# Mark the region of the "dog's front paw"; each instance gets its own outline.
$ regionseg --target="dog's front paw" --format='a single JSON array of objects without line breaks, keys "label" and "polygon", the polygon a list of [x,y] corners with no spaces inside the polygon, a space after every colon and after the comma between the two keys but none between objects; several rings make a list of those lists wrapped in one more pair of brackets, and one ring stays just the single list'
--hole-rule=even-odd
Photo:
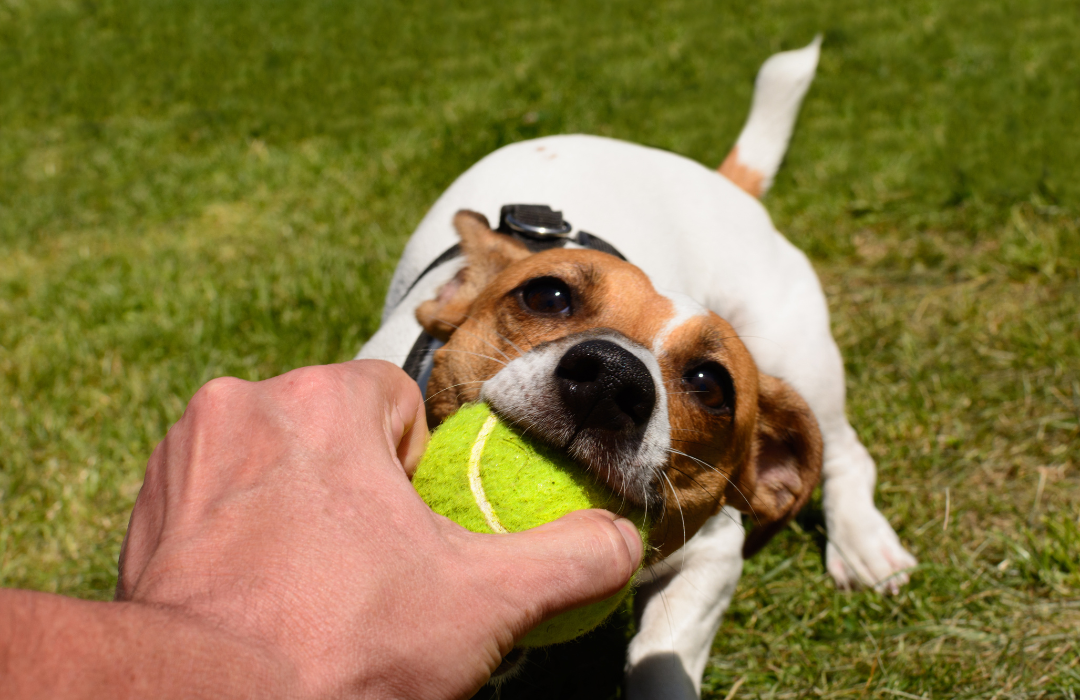
[{"label": "dog's front paw", "polygon": [[872,504],[853,512],[849,508],[846,512],[827,519],[829,540],[826,551],[826,567],[841,591],[872,586],[877,592],[895,594],[909,581],[908,571],[917,564],[916,560],[901,544],[897,535],[886,519]]}]

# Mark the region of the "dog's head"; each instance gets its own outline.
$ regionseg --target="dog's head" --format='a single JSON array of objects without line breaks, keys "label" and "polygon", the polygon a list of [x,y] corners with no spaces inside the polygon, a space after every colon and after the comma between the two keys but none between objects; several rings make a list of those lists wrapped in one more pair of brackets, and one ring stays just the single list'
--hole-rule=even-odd
[{"label": "dog's head", "polygon": [[751,515],[755,525],[743,551],[751,555],[804,506],[820,476],[822,448],[818,427],[806,403],[785,382],[761,373],[728,322],[686,297],[658,292],[640,269],[603,252],[560,248],[534,254],[514,238],[491,231],[484,216],[463,210],[454,219],[467,265],[416,312],[423,329],[446,344],[436,352],[427,391],[429,423],[435,426],[467,402],[483,399],[501,416],[567,453],[628,501],[657,515],[649,538],[654,558],[672,553],[726,502]]}]

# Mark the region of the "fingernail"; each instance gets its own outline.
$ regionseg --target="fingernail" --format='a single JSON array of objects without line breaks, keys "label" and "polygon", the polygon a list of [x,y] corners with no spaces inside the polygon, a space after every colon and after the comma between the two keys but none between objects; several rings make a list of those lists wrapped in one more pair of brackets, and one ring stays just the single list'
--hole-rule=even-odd
[{"label": "fingernail", "polygon": [[620,530],[628,547],[632,557],[634,571],[640,566],[643,555],[643,544],[637,527],[631,520],[624,518],[619,518],[615,520],[615,524]]}]

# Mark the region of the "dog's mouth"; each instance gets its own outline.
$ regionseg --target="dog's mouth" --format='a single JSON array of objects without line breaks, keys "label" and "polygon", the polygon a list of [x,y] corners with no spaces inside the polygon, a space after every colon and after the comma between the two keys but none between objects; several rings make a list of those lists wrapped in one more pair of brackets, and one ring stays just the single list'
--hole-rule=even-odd
[{"label": "dog's mouth", "polygon": [[651,353],[612,330],[598,329],[541,344],[514,360],[482,385],[481,396],[501,417],[548,444],[562,450],[629,503],[647,509],[659,508],[664,498],[658,486],[663,467],[667,462],[670,444],[666,397],[658,364]]}]

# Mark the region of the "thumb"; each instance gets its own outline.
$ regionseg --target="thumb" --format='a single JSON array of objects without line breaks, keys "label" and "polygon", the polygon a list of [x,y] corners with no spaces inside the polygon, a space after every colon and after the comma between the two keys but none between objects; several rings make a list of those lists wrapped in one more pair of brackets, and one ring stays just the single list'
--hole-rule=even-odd
[{"label": "thumb", "polygon": [[473,561],[484,561],[485,579],[498,587],[498,597],[508,604],[501,621],[517,640],[538,624],[568,610],[602,600],[615,594],[628,583],[639,567],[643,556],[643,546],[635,524],[604,510],[582,510],[570,513],[557,520],[523,532],[483,538],[482,545],[485,551]]}]

